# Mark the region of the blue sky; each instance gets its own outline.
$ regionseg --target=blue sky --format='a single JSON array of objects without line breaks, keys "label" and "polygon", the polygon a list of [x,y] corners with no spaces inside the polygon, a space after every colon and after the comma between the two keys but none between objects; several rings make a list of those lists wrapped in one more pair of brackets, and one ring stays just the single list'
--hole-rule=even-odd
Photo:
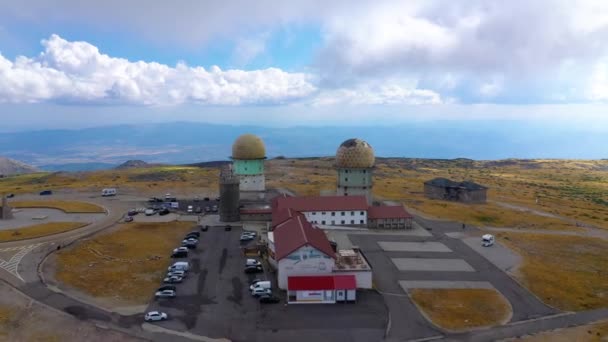
[{"label": "blue sky", "polygon": [[272,126],[337,124],[345,121],[350,125],[390,124],[426,120],[545,120],[549,126],[556,121],[578,127],[587,125],[592,130],[608,126],[608,6],[605,1],[587,0],[572,2],[563,0],[509,1],[456,0],[452,1],[276,1],[272,0],[205,2],[190,0],[152,3],[143,0],[90,2],[71,0],[44,1],[25,0],[0,2],[0,114],[10,118],[0,130],[19,130],[28,128],[96,126],[114,122],[193,120],[202,122],[255,124]]}]

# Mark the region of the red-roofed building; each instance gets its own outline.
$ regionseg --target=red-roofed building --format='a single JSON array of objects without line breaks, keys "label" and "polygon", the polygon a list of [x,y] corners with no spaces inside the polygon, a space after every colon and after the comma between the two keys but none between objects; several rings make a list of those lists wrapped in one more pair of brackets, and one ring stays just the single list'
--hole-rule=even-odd
[{"label": "red-roofed building", "polygon": [[310,223],[322,225],[336,225],[367,226],[367,212],[368,206],[366,196],[320,196],[288,197],[284,196],[275,198],[273,202],[273,229],[285,216],[285,210],[289,209],[303,214]]},{"label": "red-roofed building", "polygon": [[276,267],[278,271],[278,281],[280,289],[287,289],[287,280],[289,276],[300,275],[326,275],[331,274],[335,264],[335,260],[336,256],[324,232],[320,229],[313,227],[302,214],[298,213],[291,218],[277,226],[272,233],[272,237],[269,236],[269,254],[270,260]]},{"label": "red-roofed building", "polygon": [[288,279],[287,291],[288,289],[288,304],[315,303],[334,303],[337,301],[354,301],[356,298],[356,280],[354,275],[322,275],[318,276],[290,276]]},{"label": "red-roofed building", "polygon": [[368,210],[368,227],[371,228],[411,228],[413,216],[406,211],[402,205],[398,205],[396,206],[371,206]]}]

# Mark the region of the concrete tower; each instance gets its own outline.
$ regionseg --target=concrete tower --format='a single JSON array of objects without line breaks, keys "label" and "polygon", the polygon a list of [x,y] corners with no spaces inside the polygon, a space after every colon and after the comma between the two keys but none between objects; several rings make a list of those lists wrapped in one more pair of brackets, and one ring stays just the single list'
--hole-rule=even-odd
[{"label": "concrete tower", "polygon": [[233,172],[231,166],[221,169],[219,182],[220,192],[220,196],[219,213],[221,222],[235,222],[240,221],[240,213],[239,202],[240,198],[239,193],[239,179]]},{"label": "concrete tower", "polygon": [[264,160],[266,159],[264,142],[258,137],[252,134],[245,134],[238,137],[232,147],[233,171],[235,175],[239,177],[240,183],[239,187],[241,192],[265,192]]},{"label": "concrete tower", "polygon": [[372,176],[375,159],[374,152],[371,146],[365,141],[358,139],[348,139],[341,144],[338,149],[336,154],[337,184],[337,194],[342,196],[365,195],[370,205],[372,201],[372,196],[373,180]]}]

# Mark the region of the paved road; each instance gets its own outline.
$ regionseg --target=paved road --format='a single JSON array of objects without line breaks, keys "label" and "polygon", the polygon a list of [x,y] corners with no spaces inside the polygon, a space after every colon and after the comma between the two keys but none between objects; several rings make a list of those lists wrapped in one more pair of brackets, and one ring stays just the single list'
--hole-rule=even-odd
[{"label": "paved road", "polygon": [[243,273],[244,257],[241,253],[239,239],[241,228],[234,228],[229,233],[220,227],[211,227],[209,231],[201,233],[201,241],[196,251],[191,251],[188,259],[194,268],[188,275],[185,282],[177,285],[178,296],[174,299],[155,300],[149,305],[149,310],[163,310],[173,319],[156,324],[163,327],[216,338],[227,337],[234,341],[296,341],[308,342],[312,340],[329,341],[382,341],[387,321],[387,310],[380,295],[374,292],[359,292],[357,304],[313,305],[284,305],[284,295],[281,291],[277,293],[283,300],[282,304],[262,305],[248,293],[248,281],[255,277],[265,278],[271,280],[276,290],[276,279],[274,274],[258,275],[247,275]]}]

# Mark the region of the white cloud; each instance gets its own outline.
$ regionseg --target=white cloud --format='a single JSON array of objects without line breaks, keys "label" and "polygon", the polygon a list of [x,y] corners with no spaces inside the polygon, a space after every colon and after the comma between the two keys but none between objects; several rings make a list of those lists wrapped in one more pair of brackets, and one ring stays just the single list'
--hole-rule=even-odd
[{"label": "white cloud", "polygon": [[606,62],[601,62],[596,65],[593,70],[592,76],[590,77],[588,93],[588,98],[593,101],[608,101],[608,61]]},{"label": "white cloud", "polygon": [[336,105],[340,104],[357,105],[389,105],[398,104],[411,105],[438,104],[442,103],[441,96],[437,93],[431,90],[425,89],[419,89],[414,86],[388,82],[383,83],[375,83],[362,84],[352,88],[327,90],[321,91],[317,97],[313,98],[311,103],[316,106],[323,105]]},{"label": "white cloud", "polygon": [[97,47],[85,42],[69,42],[56,35],[52,35],[49,39],[42,42],[45,49],[37,58],[17,57],[13,62],[0,55],[0,102],[28,102],[53,101],[128,103],[151,105],[177,104],[191,102],[213,105],[231,105],[265,103],[281,103],[306,97],[315,92],[317,88],[311,82],[311,75],[303,73],[289,73],[276,68],[250,71],[236,70],[222,70],[216,66],[208,70],[201,67],[190,67],[182,64],[172,67],[160,63],[134,62],[100,53]]},{"label": "white cloud", "polygon": [[263,33],[265,34],[260,34],[253,37],[237,39],[233,54],[234,61],[237,65],[242,66],[249,64],[253,60],[265,51],[266,47],[266,42],[269,37],[269,33]]}]

